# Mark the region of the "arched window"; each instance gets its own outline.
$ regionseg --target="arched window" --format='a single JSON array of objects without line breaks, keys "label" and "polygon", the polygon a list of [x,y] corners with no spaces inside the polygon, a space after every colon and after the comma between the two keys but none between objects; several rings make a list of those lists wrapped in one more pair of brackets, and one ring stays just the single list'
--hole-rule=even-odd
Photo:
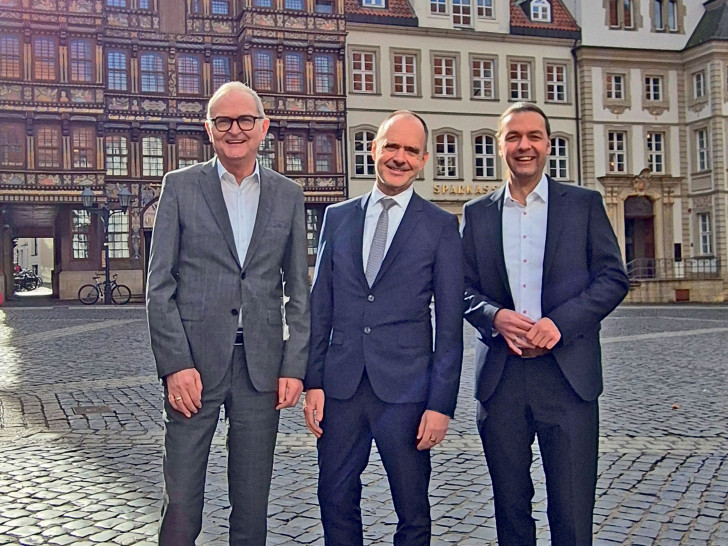
[{"label": "arched window", "polygon": [[436,136],[436,147],[435,151],[436,159],[436,178],[459,178],[458,162],[459,148],[457,135],[452,133],[443,133]]},{"label": "arched window", "polygon": [[479,135],[474,138],[474,156],[475,178],[487,178],[491,179],[496,178],[496,165],[497,149],[496,140],[493,136],[487,135]]},{"label": "arched window", "polygon": [[568,142],[566,138],[562,137],[553,137],[551,140],[551,153],[549,157],[549,175],[553,178],[559,180],[565,180],[569,178],[569,174],[568,165],[569,161],[568,152]]},{"label": "arched window", "polygon": [[375,132],[370,130],[363,130],[354,133],[354,167],[355,165],[354,175],[365,177],[375,175],[375,167],[374,160],[371,155],[371,146],[375,136]]}]

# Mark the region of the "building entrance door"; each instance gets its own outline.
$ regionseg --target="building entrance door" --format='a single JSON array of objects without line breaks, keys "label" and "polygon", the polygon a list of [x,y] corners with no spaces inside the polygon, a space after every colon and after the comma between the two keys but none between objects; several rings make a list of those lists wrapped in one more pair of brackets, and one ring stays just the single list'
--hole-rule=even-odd
[{"label": "building entrance door", "polygon": [[651,278],[655,277],[655,246],[653,202],[645,197],[632,196],[625,201],[625,252],[628,270],[633,276]]}]

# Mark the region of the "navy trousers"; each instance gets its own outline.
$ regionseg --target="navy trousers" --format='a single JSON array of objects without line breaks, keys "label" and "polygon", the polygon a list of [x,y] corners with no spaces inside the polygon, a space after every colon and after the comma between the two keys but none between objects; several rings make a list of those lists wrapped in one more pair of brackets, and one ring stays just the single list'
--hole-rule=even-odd
[{"label": "navy trousers", "polygon": [[431,467],[429,451],[417,451],[417,430],[425,407],[424,403],[391,404],[381,401],[374,393],[365,374],[354,396],[346,401],[326,397],[322,424],[323,434],[318,443],[319,478],[318,493],[326,546],[358,546],[364,544],[360,503],[362,490],[361,475],[367,465],[373,439],[376,443],[389,482],[398,523],[394,539],[394,546],[421,546],[430,544],[431,524],[428,490]]},{"label": "navy trousers", "polygon": [[531,505],[534,491],[530,470],[534,437],[538,438],[546,479],[548,516],[552,546],[583,546],[592,544],[592,524],[597,472],[598,444],[598,402],[581,399],[570,386],[552,355],[526,359],[515,356],[509,357],[500,381],[492,397],[478,407],[478,427],[493,485],[498,542],[502,546],[536,546],[536,526],[531,514]]}]

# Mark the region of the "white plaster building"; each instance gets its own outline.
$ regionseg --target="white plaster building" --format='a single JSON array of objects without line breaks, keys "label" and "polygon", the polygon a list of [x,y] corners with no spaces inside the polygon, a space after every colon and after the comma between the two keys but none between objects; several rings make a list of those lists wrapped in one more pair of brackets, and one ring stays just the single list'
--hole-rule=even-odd
[{"label": "white plaster building", "polygon": [[564,0],[582,28],[582,39],[576,50],[578,78],[582,178],[585,185],[599,189],[605,196],[607,208],[634,283],[628,301],[724,301],[726,297],[725,269],[726,243],[725,102],[728,98],[725,39],[716,23],[726,17],[726,0],[712,0],[704,3],[688,0],[602,0],[596,8],[594,0]]},{"label": "white plaster building", "polygon": [[351,197],[370,191],[374,181],[373,163],[368,158],[368,147],[380,121],[394,109],[411,109],[422,115],[430,130],[428,145],[430,157],[422,178],[415,182],[415,190],[424,197],[459,215],[465,201],[498,187],[503,181],[503,166],[498,156],[495,135],[498,118],[511,102],[528,99],[544,107],[552,121],[554,157],[551,166],[552,175],[561,180],[576,182],[578,175],[576,151],[576,108],[572,49],[580,32],[574,20],[559,1],[541,2],[548,7],[531,12],[532,2],[510,5],[506,0],[441,0],[409,2],[402,0],[347,0],[347,116],[349,151],[349,189]]}]

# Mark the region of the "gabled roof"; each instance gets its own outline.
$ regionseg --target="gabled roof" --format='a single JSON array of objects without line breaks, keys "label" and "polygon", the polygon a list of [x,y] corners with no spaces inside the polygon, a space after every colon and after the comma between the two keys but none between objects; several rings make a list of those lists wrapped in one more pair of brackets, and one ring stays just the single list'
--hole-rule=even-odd
[{"label": "gabled roof", "polygon": [[362,0],[345,0],[346,22],[355,22],[409,26],[418,26],[418,20],[414,11],[408,0],[385,0],[385,8],[368,7],[362,7]]},{"label": "gabled roof", "polygon": [[560,0],[548,0],[551,5],[551,22],[531,21],[530,12],[531,0],[511,0],[510,9],[510,25],[512,34],[568,38],[576,39],[580,37],[580,28],[572,15]]},{"label": "gabled roof", "polygon": [[718,40],[728,40],[728,2],[725,0],[712,0],[704,4],[705,10],[702,17],[685,47],[687,49],[709,41]]}]

